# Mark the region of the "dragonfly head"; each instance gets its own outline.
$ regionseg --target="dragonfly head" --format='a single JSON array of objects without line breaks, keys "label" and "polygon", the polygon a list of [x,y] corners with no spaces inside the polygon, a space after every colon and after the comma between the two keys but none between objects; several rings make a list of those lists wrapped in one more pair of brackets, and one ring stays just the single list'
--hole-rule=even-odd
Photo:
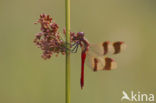
[{"label": "dragonfly head", "polygon": [[81,41],[84,37],[84,32],[78,32],[77,35],[77,39],[78,37]]}]

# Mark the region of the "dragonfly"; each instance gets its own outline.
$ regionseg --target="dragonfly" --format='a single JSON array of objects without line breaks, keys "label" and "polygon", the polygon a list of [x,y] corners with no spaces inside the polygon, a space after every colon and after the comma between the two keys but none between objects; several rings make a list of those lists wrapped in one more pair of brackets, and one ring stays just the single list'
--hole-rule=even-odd
[{"label": "dragonfly", "polygon": [[81,50],[81,76],[80,81],[81,89],[83,88],[84,84],[84,66],[85,62],[94,72],[98,71],[109,70],[115,69],[117,68],[117,64],[114,59],[106,55],[115,55],[120,53],[125,50],[126,46],[124,42],[122,41],[118,41],[114,42],[106,41],[100,43],[94,44],[90,44],[86,38],[85,40],[84,33],[82,32],[78,32],[76,37],[72,39],[76,42],[73,45],[72,43],[72,48],[71,52],[76,53],[80,44]]}]

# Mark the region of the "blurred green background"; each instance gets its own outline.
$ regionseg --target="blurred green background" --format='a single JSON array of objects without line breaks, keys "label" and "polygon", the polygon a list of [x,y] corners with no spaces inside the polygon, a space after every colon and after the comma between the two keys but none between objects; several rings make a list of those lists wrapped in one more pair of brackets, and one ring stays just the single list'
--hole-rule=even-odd
[{"label": "blurred green background", "polygon": [[[156,93],[156,84],[155,80],[156,76],[156,67],[155,63],[156,59],[156,7],[156,0],[71,0],[71,31],[76,32],[81,31],[85,32],[86,36],[91,43],[96,43],[108,40],[112,41],[123,40],[127,45],[127,50],[119,55],[113,56],[118,63],[118,68],[112,71],[92,72],[86,65],[85,74],[85,86],[82,91],[80,87],[80,51],[76,54],[72,54],[71,61],[72,59],[71,68],[71,103],[121,103],[122,91],[124,90],[129,93],[132,90],[136,92],[139,91],[142,93]],[[33,44],[34,34],[40,32],[40,25],[36,25],[32,24],[39,18],[40,13],[45,13],[50,14],[60,27],[60,31],[62,34],[62,29],[65,25],[65,4],[64,0],[0,0],[0,103],[64,103],[65,97],[65,57],[61,55],[57,58],[54,56],[49,60],[43,60],[40,56],[42,52]],[[128,103],[130,102],[123,101],[123,103]]]}]

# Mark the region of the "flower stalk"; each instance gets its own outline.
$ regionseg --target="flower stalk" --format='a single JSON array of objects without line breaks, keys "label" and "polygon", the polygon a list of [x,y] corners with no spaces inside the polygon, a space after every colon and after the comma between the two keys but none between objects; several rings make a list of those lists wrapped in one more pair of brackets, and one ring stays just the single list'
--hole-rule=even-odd
[{"label": "flower stalk", "polygon": [[65,103],[70,103],[70,44],[69,46],[70,42],[70,0],[65,0],[65,18],[66,32],[66,45],[68,49],[66,49],[66,65],[65,80],[66,84],[65,89]]}]

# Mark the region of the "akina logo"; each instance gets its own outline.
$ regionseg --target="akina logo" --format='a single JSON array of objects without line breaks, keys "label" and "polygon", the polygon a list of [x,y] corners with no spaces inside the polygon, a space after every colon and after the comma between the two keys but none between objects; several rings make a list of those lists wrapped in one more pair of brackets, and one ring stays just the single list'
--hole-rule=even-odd
[{"label": "akina logo", "polygon": [[124,91],[122,91],[123,96],[121,97],[121,101],[127,100],[128,101],[134,101],[138,102],[136,101],[141,102],[142,101],[143,102],[144,101],[149,102],[153,102],[154,100],[154,94],[148,94],[139,92],[141,91],[136,92],[132,91],[129,93],[128,93]]}]

